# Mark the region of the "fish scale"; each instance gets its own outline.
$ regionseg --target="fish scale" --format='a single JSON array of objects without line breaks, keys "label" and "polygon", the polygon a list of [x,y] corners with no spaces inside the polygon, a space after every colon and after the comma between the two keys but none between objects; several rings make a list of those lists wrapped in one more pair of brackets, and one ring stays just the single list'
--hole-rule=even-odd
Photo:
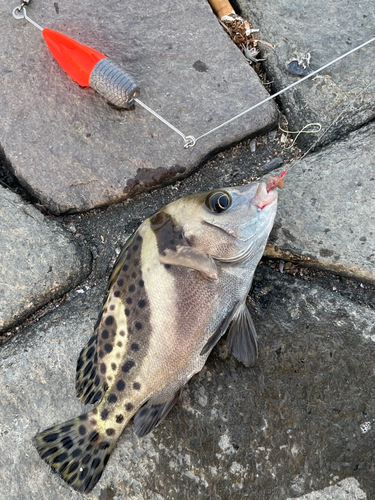
[{"label": "fish scale", "polygon": [[37,434],[33,440],[41,456],[70,486],[79,491],[88,492],[96,485],[123,429],[134,415],[134,431],[141,438],[154,429],[170,411],[184,385],[203,367],[209,354],[223,334],[228,330],[227,346],[230,352],[247,366],[254,365],[257,357],[257,335],[246,305],[246,299],[255,269],[262,255],[276,213],[277,193],[271,186],[268,192],[266,183],[254,184],[187,196],[168,205],[143,222],[121,251],[109,280],[107,294],[92,337],[82,350],[77,363],[76,391],[83,402],[97,403],[96,407],[87,413]]}]

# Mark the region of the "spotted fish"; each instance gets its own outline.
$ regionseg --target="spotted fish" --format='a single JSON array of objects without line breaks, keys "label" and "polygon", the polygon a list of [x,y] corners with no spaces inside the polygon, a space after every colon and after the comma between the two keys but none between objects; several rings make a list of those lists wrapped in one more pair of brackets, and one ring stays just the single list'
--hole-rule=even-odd
[{"label": "spotted fish", "polygon": [[76,384],[77,395],[85,404],[93,403],[98,405],[87,413],[37,434],[34,443],[41,457],[75,490],[88,493],[97,483],[121,433],[133,416],[135,433],[141,438],[152,431],[169,412],[181,390],[191,377],[202,369],[210,352],[226,331],[229,351],[246,366],[255,365],[257,357],[257,336],[246,302],[255,269],[263,253],[275,216],[277,204],[277,192],[272,183],[258,183],[186,196],[164,207],[142,223],[120,253],[109,280],[106,298],[93,335],[80,354],[77,365]]}]

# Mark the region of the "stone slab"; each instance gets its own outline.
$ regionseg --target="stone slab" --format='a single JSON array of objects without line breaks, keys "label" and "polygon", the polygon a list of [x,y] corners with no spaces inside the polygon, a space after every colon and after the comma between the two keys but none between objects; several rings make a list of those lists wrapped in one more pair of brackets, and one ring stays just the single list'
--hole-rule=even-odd
[{"label": "stone slab", "polygon": [[[310,67],[314,70],[374,37],[375,10],[373,0],[359,0],[355,2],[328,2],[321,0],[291,2],[287,0],[236,0],[235,4],[239,6],[242,13],[255,27],[261,29],[260,38],[275,46],[274,51],[266,45],[259,45],[263,50],[261,55],[267,58],[265,65],[269,80],[273,82],[273,91],[279,91],[299,79],[287,72],[286,64],[300,54],[312,53]],[[337,121],[323,137],[323,142],[327,143],[361,126],[375,117],[375,83],[373,77],[375,70],[374,43],[366,47],[335,64],[312,79],[308,80],[280,97],[283,109],[289,121],[289,130],[301,130],[307,123],[320,122],[324,130],[340,115]],[[303,134],[298,141],[304,148],[316,142],[317,135]],[[362,93],[363,89],[372,82],[371,86]]]},{"label": "stone slab", "polygon": [[55,222],[47,219],[36,209],[31,205],[26,203],[16,194],[0,186],[0,242],[1,248],[0,273],[0,332],[18,323],[46,303],[60,296],[75,286],[87,276],[90,270],[91,258],[89,251],[80,247],[68,232],[64,230]]},{"label": "stone slab", "polygon": [[88,496],[75,493],[41,461],[30,440],[38,430],[80,414],[83,408],[74,394],[75,365],[80,349],[91,335],[105,287],[104,282],[82,294],[74,293],[63,305],[5,345],[0,352],[0,431],[2,446],[0,458],[0,498],[8,500],[119,499],[139,500],[212,499],[229,500],[285,498],[300,496],[335,484],[349,476],[357,480],[361,489],[372,499],[375,494],[374,470],[375,378],[373,363],[375,352],[375,311],[348,301],[338,295],[260,266],[255,276],[251,307],[259,336],[260,357],[257,368],[248,370],[229,355],[224,341],[220,342],[209,359],[205,369],[191,381],[183,392],[181,400],[157,430],[144,439],[136,439],[131,423],[121,438],[98,485]]},{"label": "stone slab", "polygon": [[[342,481],[337,485],[320,490],[294,499],[295,500],[367,500],[367,495],[359,486],[358,482],[355,478],[351,477]],[[292,500],[290,497],[286,500]]]},{"label": "stone slab", "polygon": [[[246,137],[274,126],[277,119],[276,106],[271,103],[198,142],[194,148],[186,150],[182,138],[137,105],[134,110],[120,111],[112,108],[90,88],[82,89],[67,76],[54,60],[37,30],[25,21],[12,19],[10,2],[0,0],[0,76],[2,83],[0,142],[21,184],[53,212],[82,211],[116,202],[134,193],[186,175],[212,153]],[[171,0],[160,3],[130,0],[120,9],[117,1],[77,3],[73,0],[52,3],[42,0],[28,8],[29,16],[42,25],[59,31],[108,55],[136,78],[141,86],[141,100],[187,134],[200,135],[268,96],[256,74],[222,28],[206,0],[194,0],[185,4],[177,4]]]},{"label": "stone slab", "polygon": [[375,283],[375,163],[374,159],[375,141],[375,124],[373,123],[349,135],[346,139],[336,142],[296,163],[285,177],[285,187],[280,193],[278,210],[275,223],[266,252],[267,256],[299,261],[318,266],[336,273]]}]

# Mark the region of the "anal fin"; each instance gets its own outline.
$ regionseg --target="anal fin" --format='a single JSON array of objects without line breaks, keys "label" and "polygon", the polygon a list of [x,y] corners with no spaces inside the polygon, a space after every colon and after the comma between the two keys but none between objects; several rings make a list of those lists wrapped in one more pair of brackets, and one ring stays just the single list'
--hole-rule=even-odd
[{"label": "anal fin", "polygon": [[232,354],[247,367],[254,366],[256,365],[258,355],[257,340],[257,333],[248,308],[244,302],[236,313],[232,321],[227,338],[227,347]]},{"label": "anal fin", "polygon": [[168,388],[166,390],[149,399],[146,404],[141,407],[137,412],[134,418],[134,430],[138,437],[143,437],[152,431],[165,418],[176,402],[180,394],[181,390],[175,391]]}]

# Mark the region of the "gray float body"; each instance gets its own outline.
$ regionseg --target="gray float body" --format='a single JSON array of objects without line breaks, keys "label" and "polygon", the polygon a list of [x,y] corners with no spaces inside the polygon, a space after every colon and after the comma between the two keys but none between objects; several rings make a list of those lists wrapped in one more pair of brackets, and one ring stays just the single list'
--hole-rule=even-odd
[{"label": "gray float body", "polygon": [[134,103],[133,98],[137,97],[140,91],[139,86],[135,79],[120,66],[108,58],[105,57],[98,62],[93,69],[90,75],[89,82],[90,86],[106,99],[109,102],[115,106],[121,108],[129,108]]}]

